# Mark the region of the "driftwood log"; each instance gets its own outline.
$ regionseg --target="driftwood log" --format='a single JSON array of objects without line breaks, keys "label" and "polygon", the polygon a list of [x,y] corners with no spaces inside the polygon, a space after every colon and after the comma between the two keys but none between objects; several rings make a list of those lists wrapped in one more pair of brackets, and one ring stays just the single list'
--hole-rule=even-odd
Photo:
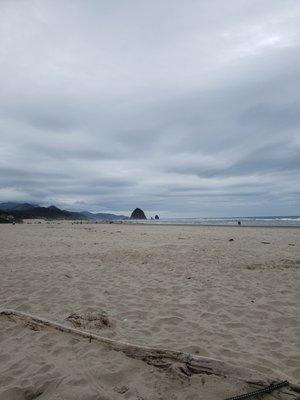
[{"label": "driftwood log", "polygon": [[[231,377],[251,385],[262,386],[267,386],[274,382],[286,379],[285,375],[268,377],[263,374],[250,369],[237,367],[222,361],[210,358],[173,350],[152,348],[153,347],[139,346],[120,341],[110,339],[88,332],[69,327],[65,325],[43,318],[16,310],[8,309],[0,310],[0,316],[5,316],[11,319],[21,320],[31,327],[53,329],[58,331],[67,333],[98,342],[102,345],[112,350],[122,352],[131,358],[139,359],[158,368],[168,368],[175,364],[186,375],[199,374],[205,374],[214,375],[222,377]],[[290,384],[290,388],[294,391],[299,391],[299,386]]]}]

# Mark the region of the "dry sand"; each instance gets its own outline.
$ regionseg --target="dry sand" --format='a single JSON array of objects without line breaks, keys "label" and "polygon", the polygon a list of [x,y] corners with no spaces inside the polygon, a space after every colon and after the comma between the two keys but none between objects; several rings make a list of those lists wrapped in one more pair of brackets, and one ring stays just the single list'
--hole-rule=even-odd
[{"label": "dry sand", "polygon": [[[222,360],[237,366],[251,368],[270,376],[279,374],[293,382],[300,381],[299,328],[299,307],[300,229],[174,226],[110,224],[73,224],[69,222],[44,222],[19,225],[0,225],[1,256],[0,261],[0,308],[10,308],[27,312],[73,326],[65,319],[73,313],[85,316],[106,311],[110,326],[101,328],[92,321],[78,320],[82,328],[107,337],[137,344],[185,351]],[[101,345],[54,331],[33,330],[2,316],[0,322],[0,400],[59,399],[188,399],[222,399],[248,389],[246,385],[230,378],[225,379],[211,375],[186,377],[169,370],[163,371],[142,361],[129,358],[121,353],[105,349]]]}]

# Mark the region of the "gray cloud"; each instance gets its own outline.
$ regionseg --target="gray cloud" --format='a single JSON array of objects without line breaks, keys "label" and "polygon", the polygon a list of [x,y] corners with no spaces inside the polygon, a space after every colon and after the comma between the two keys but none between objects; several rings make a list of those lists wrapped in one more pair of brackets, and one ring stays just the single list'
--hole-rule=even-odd
[{"label": "gray cloud", "polygon": [[158,211],[167,216],[300,214],[300,136],[299,97],[300,72],[300,3],[295,0],[254,0],[249,2],[213,0],[161,1],[131,0],[126,2],[35,0],[13,2],[5,0],[0,3],[0,200],[30,200],[44,204],[54,203],[68,208],[128,212],[137,205],[150,212]]}]

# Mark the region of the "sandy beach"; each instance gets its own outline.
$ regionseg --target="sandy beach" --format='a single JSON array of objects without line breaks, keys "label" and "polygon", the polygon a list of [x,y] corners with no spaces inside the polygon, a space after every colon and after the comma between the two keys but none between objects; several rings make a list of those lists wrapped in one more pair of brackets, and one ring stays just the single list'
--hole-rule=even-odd
[{"label": "sandy beach", "polygon": [[[183,351],[224,361],[238,367],[252,369],[268,376],[279,375],[295,383],[300,382],[299,318],[300,229],[278,228],[215,227],[110,224],[33,221],[14,226],[10,224],[0,226],[1,257],[0,262],[0,309],[9,308],[33,314],[70,326],[74,325],[68,317],[73,314],[84,317],[102,312],[109,324],[100,327],[91,320],[77,320],[81,328],[106,337],[135,344]],[[66,334],[54,331],[30,329],[23,324],[3,316],[0,319],[0,399],[122,399],[222,399],[248,389],[245,385],[231,378],[224,379],[213,375],[194,375],[187,378],[128,357],[122,353],[108,350],[96,343],[78,339]]]}]

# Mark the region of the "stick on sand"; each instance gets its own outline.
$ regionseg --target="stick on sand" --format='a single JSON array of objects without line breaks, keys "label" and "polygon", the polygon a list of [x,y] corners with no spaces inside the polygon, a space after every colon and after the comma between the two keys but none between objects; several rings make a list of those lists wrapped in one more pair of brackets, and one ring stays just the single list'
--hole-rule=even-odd
[{"label": "stick on sand", "polygon": [[32,327],[52,329],[85,338],[90,341],[94,340],[113,350],[122,352],[131,358],[139,359],[159,368],[166,368],[171,367],[176,363],[181,363],[183,372],[188,375],[197,374],[210,374],[222,377],[230,376],[246,383],[261,386],[269,385],[275,381],[279,381],[286,377],[279,376],[270,378],[258,372],[249,369],[236,367],[222,361],[178,351],[164,349],[160,349],[143,346],[138,346],[124,342],[110,339],[85,331],[80,330],[43,318],[16,310],[8,309],[0,310],[0,316],[5,316],[11,319],[20,320],[24,322]]}]

